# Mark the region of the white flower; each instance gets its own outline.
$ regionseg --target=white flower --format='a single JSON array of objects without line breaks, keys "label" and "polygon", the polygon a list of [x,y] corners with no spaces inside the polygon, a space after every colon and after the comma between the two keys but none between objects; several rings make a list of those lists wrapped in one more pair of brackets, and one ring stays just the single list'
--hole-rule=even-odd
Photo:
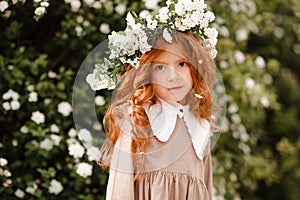
[{"label": "white flower", "polygon": [[28,91],[33,92],[35,88],[35,86],[33,85],[28,85],[27,88]]},{"label": "white flower", "polygon": [[228,62],[224,61],[226,60],[221,60],[220,63],[221,68],[227,68],[229,66]]},{"label": "white flower", "polygon": [[82,34],[83,28],[81,26],[77,26],[76,25],[75,30],[77,36],[81,36]]},{"label": "white flower", "polygon": [[224,36],[225,37],[229,37],[230,35],[230,33],[227,27],[226,26],[222,26],[218,28],[220,34]]},{"label": "white flower", "polygon": [[14,65],[8,65],[7,68],[8,70],[12,71],[14,69]]},{"label": "white flower", "polygon": [[95,97],[95,103],[97,106],[101,106],[105,105],[105,100],[103,96],[98,95],[98,96]]},{"label": "white flower", "polygon": [[52,194],[58,195],[63,189],[63,188],[62,184],[58,181],[54,179],[52,179],[50,183],[50,185],[48,189],[49,193],[54,193]]},{"label": "white flower", "polygon": [[10,89],[5,93],[4,93],[2,97],[4,99],[2,100],[7,100],[11,98],[14,100],[18,100],[19,98],[19,94],[11,89]]},{"label": "white flower", "polygon": [[7,1],[1,1],[0,4],[0,12],[4,12],[8,7],[9,6]]},{"label": "white flower", "polygon": [[61,139],[61,137],[60,136],[55,134],[51,134],[50,137],[52,141],[55,146],[59,146]]},{"label": "white flower", "polygon": [[72,105],[71,107],[70,103],[66,102],[60,102],[62,103],[58,104],[58,112],[60,113],[64,116],[69,116],[72,111]]},{"label": "white flower", "polygon": [[2,166],[2,167],[6,165],[7,165],[8,162],[7,161],[5,158],[0,158],[0,166]]},{"label": "white flower", "polygon": [[37,92],[31,91],[33,92],[30,92],[28,100],[30,102],[37,102],[38,98],[38,96]]},{"label": "white flower", "polygon": [[58,133],[59,132],[59,128],[56,124],[52,124],[50,127],[50,131],[54,133]]},{"label": "white flower", "polygon": [[244,63],[246,58],[245,59],[245,55],[240,51],[238,50],[234,52],[234,57],[236,61],[237,64],[241,64]]},{"label": "white flower", "polygon": [[166,28],[163,30],[163,37],[165,40],[166,41],[170,43],[172,43],[172,36],[171,35]]},{"label": "white flower", "polygon": [[132,16],[131,12],[128,12],[126,17],[127,25],[131,26],[132,30],[136,29],[140,29],[142,25],[139,23],[136,24],[135,21],[134,17]]},{"label": "white flower", "polygon": [[2,106],[5,110],[10,110],[11,108],[10,103],[8,102],[4,102],[3,101]]},{"label": "white flower", "polygon": [[88,21],[84,21],[83,24],[84,27],[89,27],[90,26],[90,22]]},{"label": "white flower", "polygon": [[47,105],[48,105],[53,101],[49,98],[45,98],[44,100],[44,104]]},{"label": "white flower", "polygon": [[184,5],[182,3],[178,2],[179,3],[175,4],[175,13],[180,16],[181,16],[186,13],[185,12]]},{"label": "white flower", "polygon": [[119,3],[115,8],[115,10],[118,14],[123,15],[125,13],[126,9],[126,5],[122,3]]},{"label": "white flower", "polygon": [[84,1],[88,6],[92,6],[94,2],[94,0],[84,0]]},{"label": "white flower", "polygon": [[102,127],[100,123],[99,122],[95,122],[93,125],[93,129],[99,131],[101,131]]},{"label": "white flower", "polygon": [[111,79],[107,79],[106,76],[99,74],[97,69],[95,69],[92,74],[88,74],[88,76],[86,78],[87,83],[90,85],[91,89],[95,91],[97,90],[106,89],[106,88],[110,90],[110,89],[114,89],[116,85],[115,86],[115,82]]},{"label": "white flower", "polygon": [[91,161],[98,160],[100,157],[100,149],[94,146],[92,146],[87,150],[88,160]]},{"label": "white flower", "polygon": [[255,60],[255,65],[256,63],[257,68],[261,69],[265,68],[266,64],[264,58],[260,56],[257,56]]},{"label": "white flower", "polygon": [[51,140],[48,138],[44,139],[40,144],[40,148],[42,149],[46,149],[45,150],[49,151],[53,149],[53,145],[54,145],[52,140]]},{"label": "white flower", "polygon": [[86,178],[87,176],[91,176],[92,174],[92,166],[90,164],[83,162],[81,163],[79,163],[77,167],[76,173],[80,175],[81,177]]},{"label": "white flower", "polygon": [[250,138],[248,133],[245,131],[241,131],[240,134],[240,138],[242,142],[247,142],[249,139]]},{"label": "white flower", "polygon": [[75,158],[82,158],[82,157],[84,154],[84,148],[78,143],[74,144],[71,144],[68,149],[69,150],[69,154]]},{"label": "white flower", "polygon": [[45,115],[42,113],[38,111],[36,111],[32,113],[31,120],[35,122],[36,124],[40,124],[45,122]]},{"label": "white flower", "polygon": [[12,146],[17,147],[18,145],[18,140],[14,139],[12,141]]},{"label": "white flower", "polygon": [[89,130],[85,129],[80,129],[78,133],[78,136],[80,140],[86,143],[90,144],[92,143],[92,139],[93,139],[91,134]]},{"label": "white flower", "polygon": [[150,11],[148,10],[142,10],[139,14],[140,19],[141,18],[146,18],[149,14],[150,16]]},{"label": "white flower", "polygon": [[169,10],[168,7],[162,7],[159,11],[159,15],[158,15],[160,22],[165,23],[166,23],[168,18],[169,18],[168,14]]},{"label": "white flower", "polygon": [[[216,28],[212,27],[213,28],[204,28],[204,34],[211,39],[217,38],[218,36],[218,30],[217,32]],[[212,45],[215,46],[215,44]]]},{"label": "white flower", "polygon": [[77,16],[76,20],[78,24],[79,22],[79,24],[83,23],[84,19],[83,16]]},{"label": "white flower", "polygon": [[46,11],[46,8],[44,7],[37,7],[34,12],[35,14],[35,15],[39,16],[43,15]]},{"label": "white flower", "polygon": [[10,177],[12,175],[10,171],[6,170],[4,170],[3,175],[6,177]]},{"label": "white flower", "polygon": [[16,197],[20,198],[24,198],[25,194],[24,191],[18,188],[15,192],[16,193],[14,193]]},{"label": "white flower", "polygon": [[236,113],[238,110],[238,106],[235,104],[230,104],[230,106],[228,108],[228,112],[231,113]]},{"label": "white flower", "polygon": [[209,11],[208,11],[204,14],[204,18],[210,22],[214,21],[215,20],[215,16],[213,12]]},{"label": "white flower", "polygon": [[95,1],[92,6],[93,8],[98,9],[102,8],[102,5],[100,1]]},{"label": "white flower", "polygon": [[69,2],[71,6],[71,10],[74,12],[78,12],[78,11],[81,6],[81,2],[78,0],[72,0]]},{"label": "white flower", "polygon": [[162,0],[143,0],[145,4],[145,7],[148,9],[153,10],[157,10],[158,8],[158,3]]},{"label": "white flower", "polygon": [[260,99],[260,103],[265,107],[269,107],[270,103],[268,98],[266,96],[262,96]]},{"label": "white flower", "polygon": [[18,110],[20,107],[20,102],[17,100],[12,100],[10,103],[12,111],[13,110]]},{"label": "white flower", "polygon": [[147,27],[150,29],[155,29],[156,28],[158,23],[157,20],[153,20],[151,16],[152,15],[147,15],[146,19],[147,23]]},{"label": "white flower", "polygon": [[244,28],[240,28],[242,29],[238,29],[236,32],[236,40],[239,41],[246,41],[248,38],[248,30]]},{"label": "white flower", "polygon": [[245,84],[246,88],[251,89],[253,89],[255,86],[255,82],[252,78],[248,78],[245,80]]},{"label": "white flower", "polygon": [[110,31],[110,26],[106,23],[102,23],[100,26],[99,30],[101,30],[99,31],[105,34],[108,34],[111,30]]},{"label": "white flower", "polygon": [[31,186],[26,187],[25,191],[28,193],[32,194],[33,195],[38,187],[37,186],[35,182],[34,184],[31,188]]},{"label": "white flower", "polygon": [[274,33],[274,35],[277,39],[281,39],[284,35],[285,34],[285,30],[284,29],[280,27],[276,27],[274,30],[273,35]]},{"label": "white flower", "polygon": [[68,133],[68,134],[70,138],[74,138],[77,134],[76,130],[73,128],[71,128]]},{"label": "white flower", "polygon": [[239,124],[241,122],[241,118],[239,114],[232,114],[231,117],[232,121],[237,124]]},{"label": "white flower", "polygon": [[77,139],[73,138],[68,138],[66,141],[66,142],[68,145],[69,146],[76,144],[78,144],[79,143]]},{"label": "white flower", "polygon": [[48,77],[50,78],[54,78],[58,75],[56,73],[50,70],[49,72],[48,70]]},{"label": "white flower", "polygon": [[12,180],[11,179],[7,179],[3,184],[4,187],[7,187],[12,184]]},{"label": "white flower", "polygon": [[40,5],[43,7],[48,7],[49,6],[49,2],[43,1],[43,3],[42,1]]},{"label": "white flower", "polygon": [[23,125],[20,129],[21,132],[24,133],[28,133],[28,129],[26,125]]}]

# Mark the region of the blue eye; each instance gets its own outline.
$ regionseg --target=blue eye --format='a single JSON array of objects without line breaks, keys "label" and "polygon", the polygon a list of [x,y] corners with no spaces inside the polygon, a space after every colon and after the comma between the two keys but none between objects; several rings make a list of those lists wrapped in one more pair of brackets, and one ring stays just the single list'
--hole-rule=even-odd
[{"label": "blue eye", "polygon": [[155,65],[155,70],[164,70],[166,67],[163,65],[157,65],[156,67]]},{"label": "blue eye", "polygon": [[181,62],[177,65],[182,68],[185,67],[189,66],[187,62]]}]

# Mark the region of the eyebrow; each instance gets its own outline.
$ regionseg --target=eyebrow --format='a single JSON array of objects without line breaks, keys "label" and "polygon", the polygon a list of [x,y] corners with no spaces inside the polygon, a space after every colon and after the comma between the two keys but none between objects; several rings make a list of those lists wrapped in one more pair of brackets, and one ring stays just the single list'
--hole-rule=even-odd
[{"label": "eyebrow", "polygon": [[[156,65],[158,64],[167,65],[167,62],[162,60],[154,60],[151,62],[151,65],[157,64]],[[179,59],[175,62],[180,62],[178,63],[183,62],[190,63],[187,59],[183,58]]]},{"label": "eyebrow", "polygon": [[151,65],[166,65],[168,64],[164,61],[157,61],[153,60],[151,63]]}]

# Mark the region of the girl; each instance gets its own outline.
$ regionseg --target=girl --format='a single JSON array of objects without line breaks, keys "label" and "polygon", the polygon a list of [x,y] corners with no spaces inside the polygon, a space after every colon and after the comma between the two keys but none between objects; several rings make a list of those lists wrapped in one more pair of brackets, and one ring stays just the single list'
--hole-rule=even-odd
[{"label": "girl", "polygon": [[180,200],[186,199],[197,200],[207,200],[212,199],[212,175],[211,158],[209,150],[210,126],[212,111],[212,100],[211,91],[215,74],[215,65],[213,60],[199,40],[189,31],[183,32],[175,31],[176,42],[169,43],[160,34],[155,37],[152,50],[142,55],[140,59],[140,65],[138,69],[129,67],[115,91],[115,101],[109,108],[104,118],[104,124],[107,135],[106,141],[101,150],[103,155],[100,163],[102,167],[110,168],[110,172],[107,193],[107,199],[114,199],[165,200],[169,199]]}]

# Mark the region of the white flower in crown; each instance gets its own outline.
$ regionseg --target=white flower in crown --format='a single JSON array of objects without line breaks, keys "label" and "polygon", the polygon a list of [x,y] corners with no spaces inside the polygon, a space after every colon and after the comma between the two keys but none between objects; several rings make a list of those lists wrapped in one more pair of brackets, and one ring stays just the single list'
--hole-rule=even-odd
[{"label": "white flower in crown", "polygon": [[152,30],[153,30],[157,27],[158,23],[158,21],[157,20],[153,20],[151,15],[147,15],[146,19],[147,23],[147,27]]},{"label": "white flower in crown", "polygon": [[216,58],[217,52],[216,47],[218,34],[217,29],[208,26],[215,18],[214,12],[206,11],[207,6],[204,2],[204,0],[178,0],[177,3],[173,0],[167,0],[165,7],[161,7],[157,15],[148,15],[143,18],[138,18],[136,14],[129,12],[126,18],[127,26],[124,31],[116,32],[113,31],[108,37],[109,58],[111,61],[104,59],[104,63],[96,64],[95,69],[92,73],[87,76],[86,80],[93,90],[110,89],[114,89],[117,79],[118,74],[124,74],[125,70],[124,64],[136,69],[140,67],[139,60],[141,56],[151,50],[152,46],[151,45],[155,36],[161,34],[167,42],[172,43],[173,36],[175,31],[190,31],[198,38],[202,41],[204,48],[208,51],[212,58]]},{"label": "white flower in crown", "polygon": [[170,43],[172,43],[172,37],[170,33],[168,31],[166,27],[163,31],[163,37],[165,40],[166,41]]}]

